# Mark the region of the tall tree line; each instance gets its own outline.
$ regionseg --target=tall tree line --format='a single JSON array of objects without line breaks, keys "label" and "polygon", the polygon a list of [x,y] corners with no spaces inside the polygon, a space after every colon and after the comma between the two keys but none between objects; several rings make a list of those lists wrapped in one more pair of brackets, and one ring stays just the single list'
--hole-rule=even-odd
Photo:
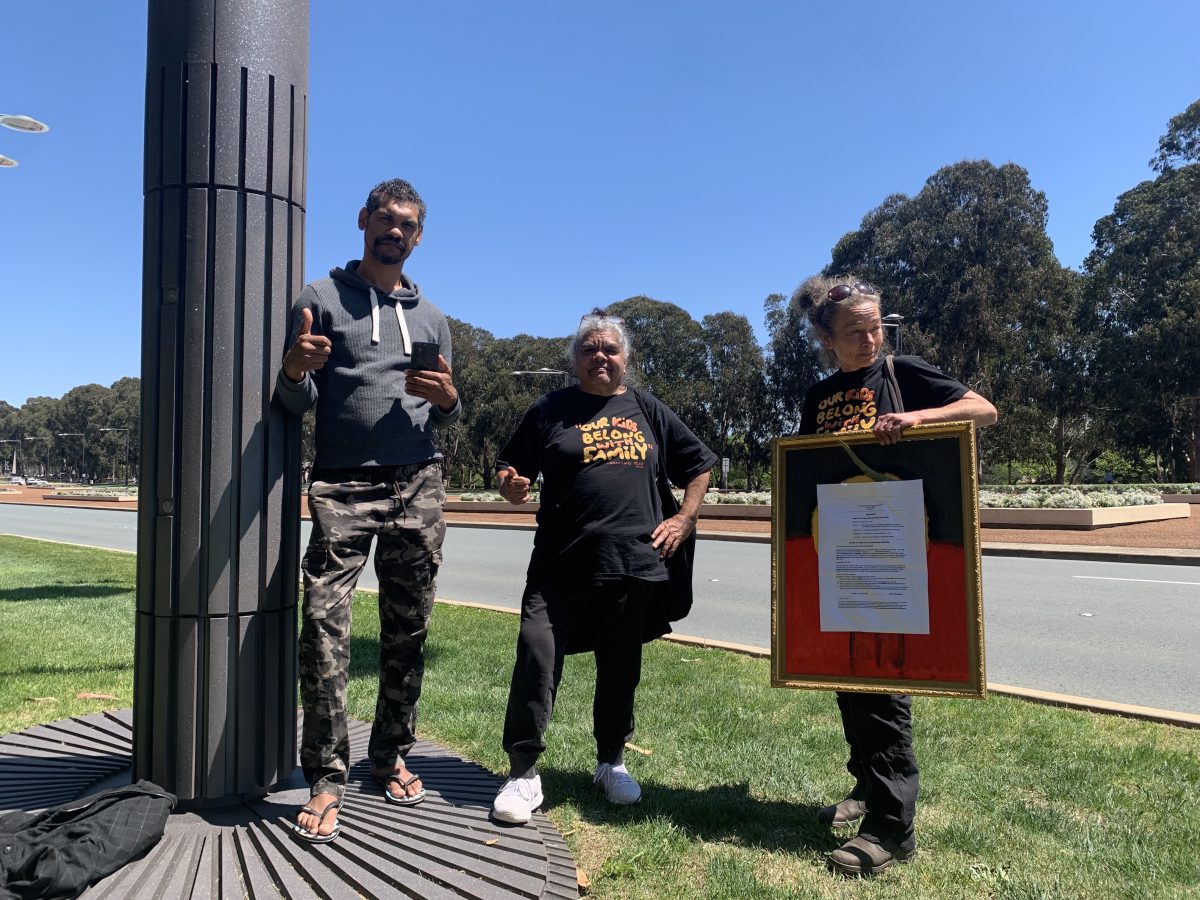
[{"label": "tall tree line", "polygon": [[73,388],[60,398],[42,396],[30,398],[20,409],[0,400],[0,465],[0,472],[77,480],[83,477],[100,481],[123,481],[127,476],[135,480],[138,472],[140,413],[140,379],[126,376],[107,388],[95,383]]},{"label": "tall tree line", "polygon": [[[1092,231],[1094,248],[1078,272],[1060,265],[1046,231],[1048,202],[1019,164],[966,160],[938,169],[915,196],[889,196],[834,246],[825,274],[852,274],[881,288],[887,313],[903,315],[904,351],[922,355],[998,404],[1002,421],[980,438],[986,473],[993,479],[1071,482],[1113,471],[1129,480],[1200,481],[1200,99],[1170,121],[1149,167],[1154,176],[1121,195]],[[803,394],[822,374],[813,339],[785,293],[774,293],[761,301],[766,342],[760,345],[748,317],[728,310],[697,319],[678,305],[638,295],[615,302],[606,311],[622,317],[634,343],[630,370],[639,383],[665,400],[717,453],[732,460],[737,485],[758,489],[769,479],[771,438],[797,430]],[[457,380],[467,412],[441,439],[454,483],[491,487],[496,454],[538,395],[566,383],[568,336],[498,338],[485,330],[452,318]],[[113,475],[123,470],[125,430],[129,435],[132,468],[137,468],[138,379],[126,378],[108,388],[86,384],[58,399],[34,397],[19,409],[0,401],[0,439],[23,442],[0,444],[0,471],[8,471],[15,450],[25,472],[40,473],[49,452],[50,471]],[[309,419],[304,447],[309,461],[313,451]]]}]

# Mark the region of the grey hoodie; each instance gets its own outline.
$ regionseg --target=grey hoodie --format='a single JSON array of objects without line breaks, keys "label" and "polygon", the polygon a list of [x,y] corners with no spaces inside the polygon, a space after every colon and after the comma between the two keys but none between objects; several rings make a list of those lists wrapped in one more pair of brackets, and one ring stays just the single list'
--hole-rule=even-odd
[{"label": "grey hoodie", "polygon": [[404,372],[409,366],[412,341],[433,341],[451,366],[453,360],[450,333],[445,314],[422,296],[417,286],[405,277],[404,287],[385,296],[357,275],[358,261],[352,261],[344,268],[332,268],[329,277],[306,285],[293,307],[286,350],[292,346],[299,332],[302,308],[312,309],[314,333],[330,338],[331,354],[323,368],[306,374],[301,383],[292,382],[280,368],[276,387],[282,403],[292,414],[301,415],[316,402],[316,468],[406,465],[438,457],[431,429],[451,424],[461,415],[461,402],[449,413],[404,392]]}]

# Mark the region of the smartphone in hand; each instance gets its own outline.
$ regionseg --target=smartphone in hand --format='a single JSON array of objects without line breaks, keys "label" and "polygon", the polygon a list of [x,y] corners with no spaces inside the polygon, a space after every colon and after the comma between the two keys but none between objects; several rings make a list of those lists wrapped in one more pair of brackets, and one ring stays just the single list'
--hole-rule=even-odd
[{"label": "smartphone in hand", "polygon": [[439,347],[437,343],[422,341],[413,341],[410,360],[410,368],[425,371],[438,371],[438,365]]}]

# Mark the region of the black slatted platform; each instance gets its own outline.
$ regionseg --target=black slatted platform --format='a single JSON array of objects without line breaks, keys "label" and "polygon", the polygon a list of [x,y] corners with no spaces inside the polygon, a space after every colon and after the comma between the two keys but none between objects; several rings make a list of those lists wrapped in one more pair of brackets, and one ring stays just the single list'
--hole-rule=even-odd
[{"label": "black slatted platform", "polygon": [[[499,781],[483,768],[429,742],[419,742],[406,761],[421,776],[430,796],[421,806],[402,808],[386,802],[371,776],[366,755],[369,724],[351,722],[352,768],[341,817],[342,833],[331,845],[310,845],[293,840],[286,827],[309,794],[297,769],[289,783],[264,798],[217,810],[173,814],[163,839],[148,855],[86,891],[84,898],[311,898],[392,897],[494,900],[579,897],[575,864],[561,835],[541,813],[526,827],[499,826],[487,818]],[[130,781],[132,728],[129,710],[58,721],[0,737],[0,812],[55,806]]]}]

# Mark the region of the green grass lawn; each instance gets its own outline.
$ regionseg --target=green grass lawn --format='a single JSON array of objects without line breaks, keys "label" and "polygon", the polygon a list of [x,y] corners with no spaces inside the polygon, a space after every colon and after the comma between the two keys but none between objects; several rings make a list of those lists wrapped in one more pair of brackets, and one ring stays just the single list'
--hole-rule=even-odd
[{"label": "green grass lawn", "polygon": [[[850,785],[842,767],[845,750],[833,697],[826,693],[770,689],[767,661],[659,642],[647,648],[634,741],[652,755],[628,754],[629,767],[645,788],[641,805],[611,809],[590,779],[595,757],[591,733],[592,658],[570,657],[542,765],[547,814],[563,831],[597,898],[1069,898],[1200,897],[1200,863],[1195,844],[1200,831],[1200,732],[994,698],[981,702],[918,698],[914,703],[916,741],[923,781],[917,828],[921,852],[915,861],[868,882],[839,879],[825,869],[823,856],[843,839],[816,824],[815,808],[843,795]],[[0,732],[100,709],[131,706],[134,557],[0,536]],[[506,769],[500,734],[517,626],[516,616],[439,604],[430,641],[420,732],[502,774]],[[373,717],[377,622],[374,594],[356,598],[350,713],[364,721]],[[117,701],[76,700],[79,692],[112,694]]]}]

